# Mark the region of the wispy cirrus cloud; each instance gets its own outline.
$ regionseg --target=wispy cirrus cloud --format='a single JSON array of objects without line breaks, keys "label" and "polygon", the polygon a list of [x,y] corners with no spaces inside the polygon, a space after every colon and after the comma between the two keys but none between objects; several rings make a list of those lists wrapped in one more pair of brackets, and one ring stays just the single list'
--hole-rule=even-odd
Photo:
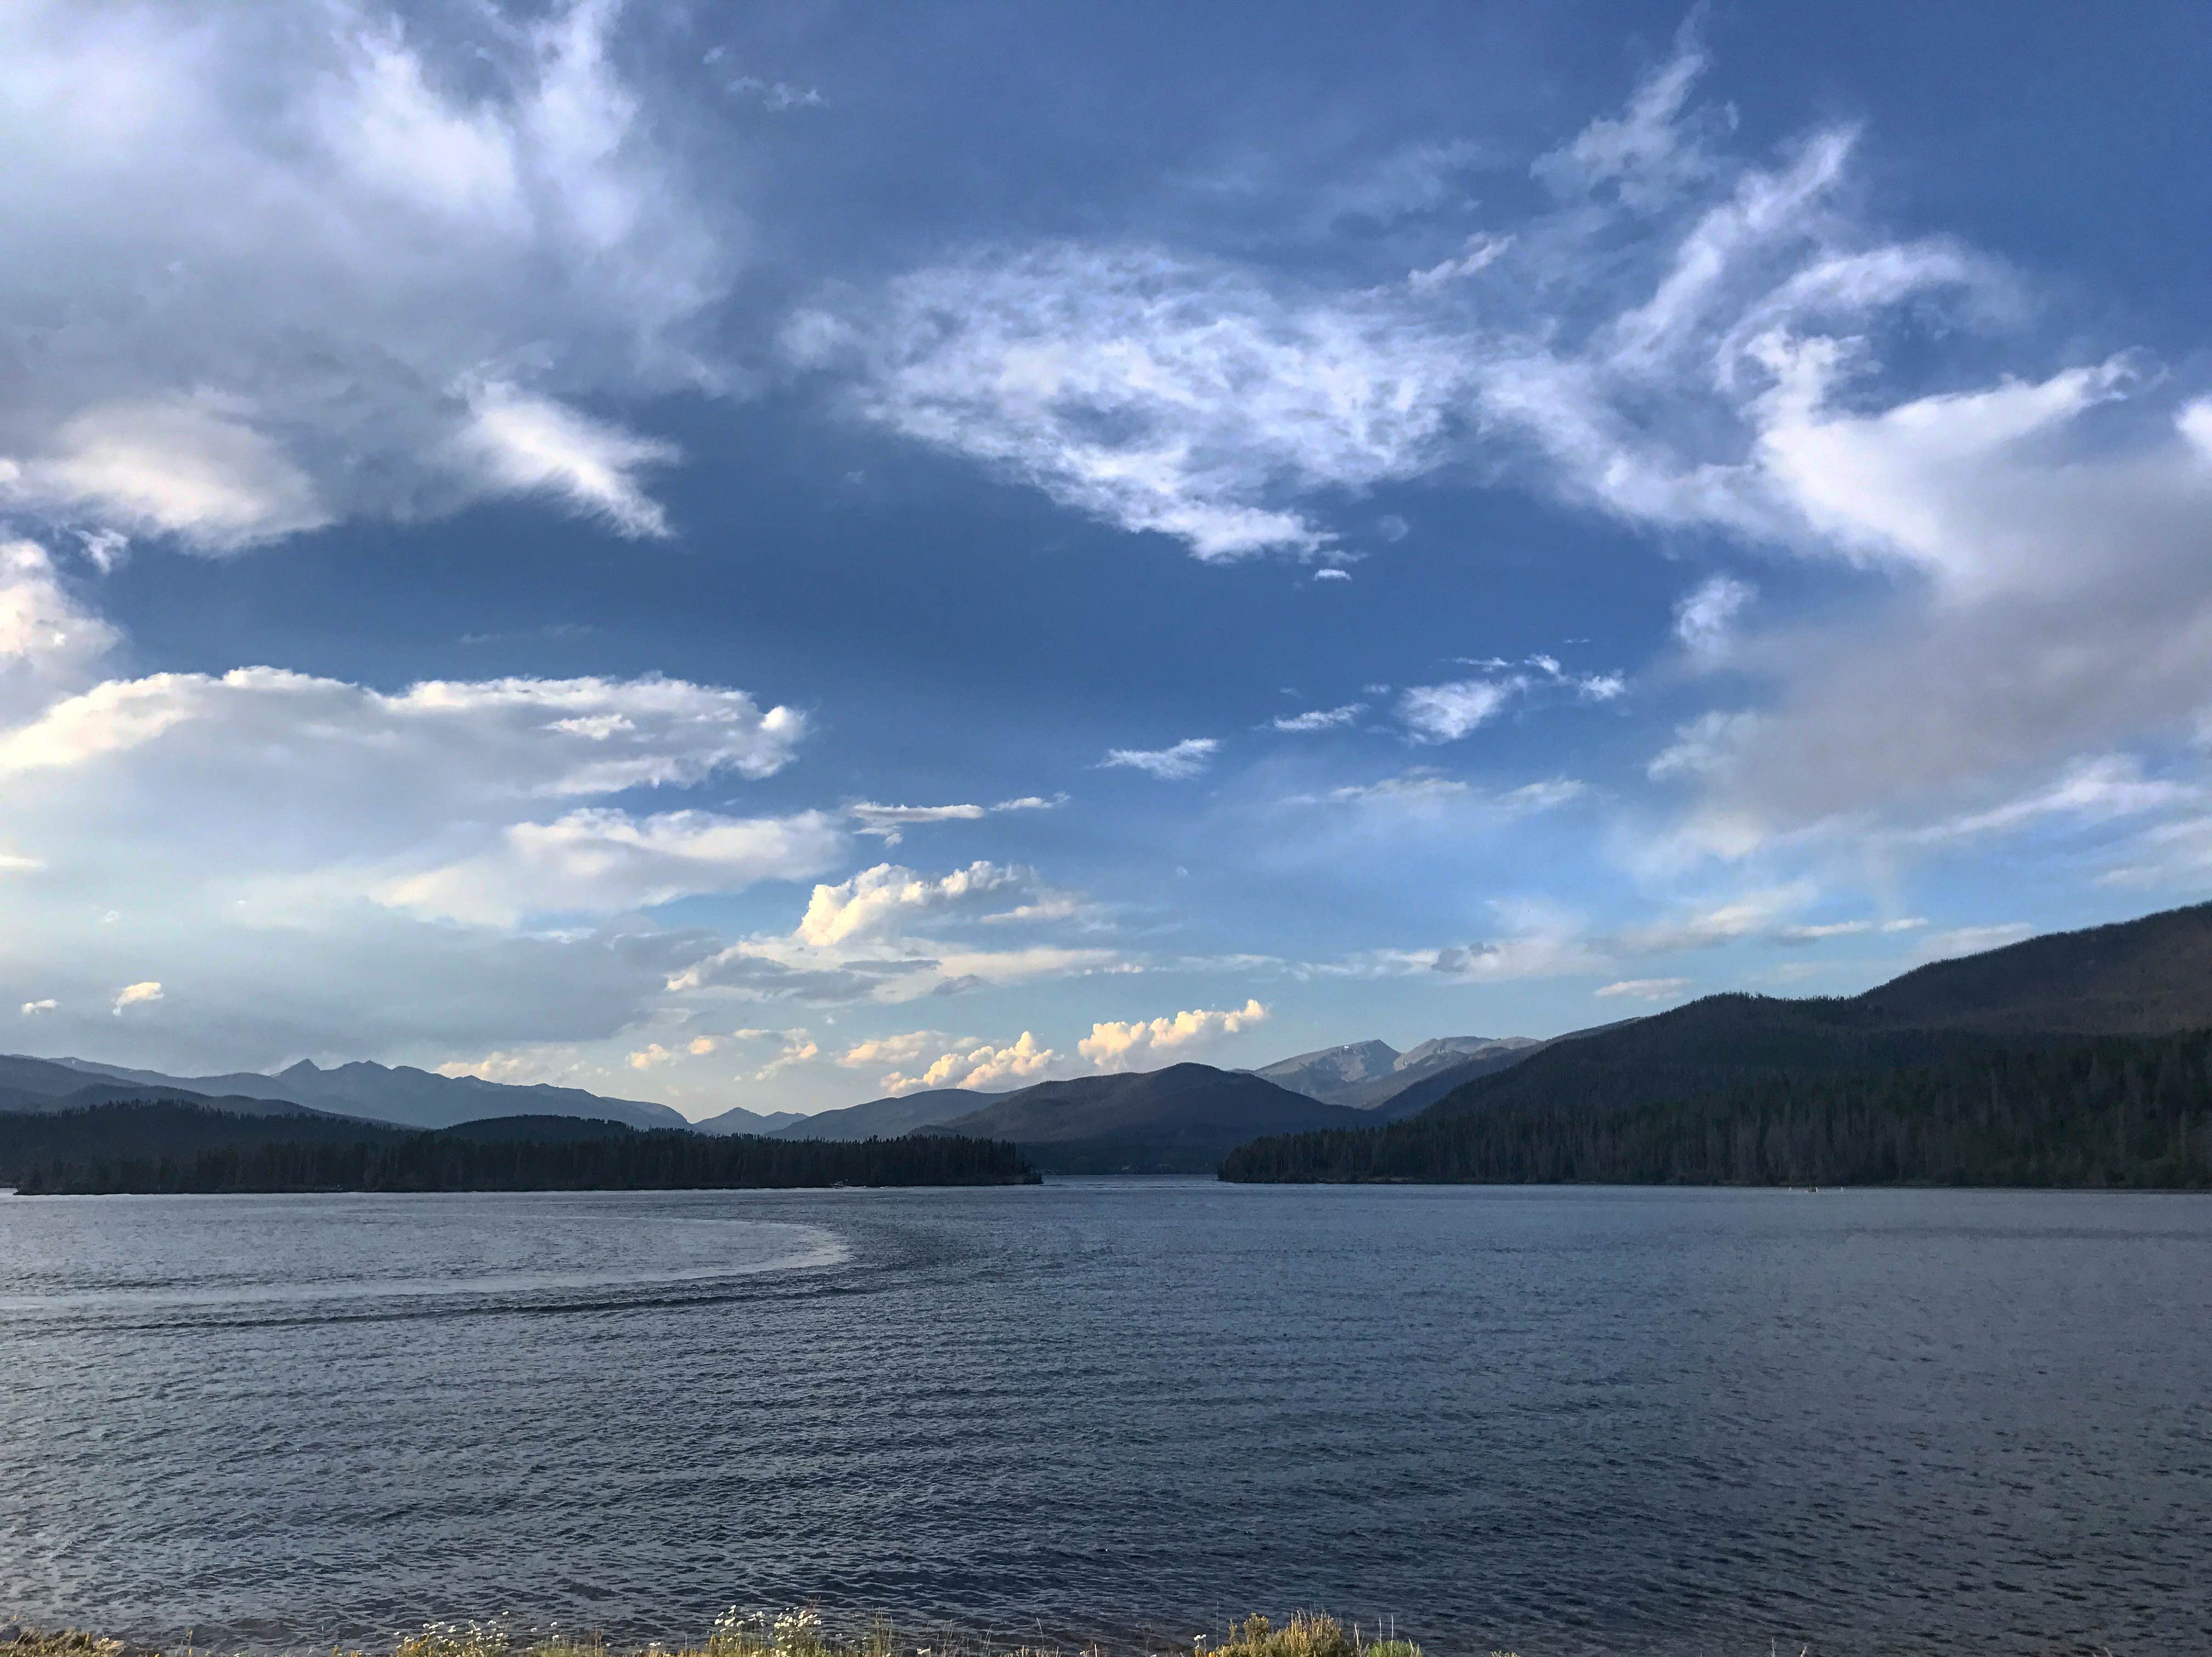
[{"label": "wispy cirrus cloud", "polygon": [[1353,702],[1331,708],[1310,710],[1295,715],[1279,716],[1269,721],[1269,728],[1279,732],[1302,734],[1351,727],[1367,710],[1367,703]]},{"label": "wispy cirrus cloud", "polygon": [[942,822],[978,821],[1000,813],[1054,810],[1066,804],[1069,797],[1064,792],[1049,797],[1028,796],[1006,799],[989,805],[964,803],[926,806],[858,802],[845,807],[846,814],[857,822],[856,833],[881,839],[888,846],[900,843],[908,828]]},{"label": "wispy cirrus cloud", "polygon": [[409,20],[352,0],[313,8],[139,6],[114,10],[33,2],[0,17],[0,93],[9,155],[0,207],[14,230],[0,284],[15,344],[0,370],[0,497],[15,512],[103,532],[161,536],[202,552],[228,552],[358,516],[413,519],[493,495],[541,495],[633,536],[666,531],[645,477],[673,454],[590,405],[732,385],[701,333],[745,258],[745,221],[674,146],[617,62],[621,9],[603,0],[565,0],[522,21],[490,12]]},{"label": "wispy cirrus cloud", "polygon": [[[1976,792],[2016,785],[2039,768],[2150,739],[2194,708],[2212,658],[2212,398],[2188,377],[2118,357],[2070,362],[2033,323],[2023,277],[1955,237],[1889,235],[1869,209],[1854,129],[1819,125],[1763,158],[1734,155],[1723,106],[1699,97],[1707,54],[1686,39],[1628,98],[1535,162],[1552,205],[1458,239],[1405,281],[1332,285],[1195,252],[1104,241],[984,247],[818,307],[793,326],[791,354],[825,373],[855,416],[974,458],[1109,524],[1177,536],[1200,558],[1322,554],[1340,542],[1340,504],[1379,484],[1467,464],[1653,535],[1692,531],[1873,580],[1879,599],[1769,639],[1750,627],[1751,584],[1718,574],[1684,598],[1674,622],[1692,665],[1729,659],[1749,682],[1726,727],[1654,766],[1693,786],[1692,843],[1733,857],[1808,827],[1871,810],[1903,825],[1951,819]],[[1500,719],[1512,697],[1494,673],[1413,686],[1396,711],[1415,741],[1455,742]]]},{"label": "wispy cirrus cloud", "polygon": [[1187,780],[1207,772],[1222,744],[1217,738],[1185,738],[1165,749],[1151,750],[1121,749],[1111,750],[1099,763],[1101,768],[1127,768],[1138,770],[1164,780]]}]

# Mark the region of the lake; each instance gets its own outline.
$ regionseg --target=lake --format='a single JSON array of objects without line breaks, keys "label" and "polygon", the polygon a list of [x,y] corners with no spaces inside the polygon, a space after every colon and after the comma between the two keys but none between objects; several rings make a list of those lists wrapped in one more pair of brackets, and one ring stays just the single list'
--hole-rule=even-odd
[{"label": "lake", "polygon": [[1839,1653],[2212,1650],[2212,1198],[2054,1193],[1224,1187],[1204,1181],[1097,1181],[963,1191],[0,1200],[0,1616],[271,1651],[385,1640],[430,1618],[500,1616],[641,1638],[702,1636],[721,1607],[796,1604],[982,1630],[1177,1644],[1236,1614],[1316,1605],[1413,1636],[1435,1653]]}]

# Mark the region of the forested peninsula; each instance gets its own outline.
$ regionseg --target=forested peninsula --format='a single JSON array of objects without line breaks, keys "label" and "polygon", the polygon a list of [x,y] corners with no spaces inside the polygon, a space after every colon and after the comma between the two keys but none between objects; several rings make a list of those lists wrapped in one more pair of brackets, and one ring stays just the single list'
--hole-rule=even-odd
[{"label": "forested peninsula", "polygon": [[371,1124],[236,1118],[189,1104],[131,1102],[37,1116],[0,1118],[0,1173],[23,1195],[156,1193],[706,1189],[1009,1185],[1036,1181],[1012,1144],[951,1136],[827,1143],[629,1129],[618,1124],[550,1118],[504,1118],[434,1132],[387,1130]]}]

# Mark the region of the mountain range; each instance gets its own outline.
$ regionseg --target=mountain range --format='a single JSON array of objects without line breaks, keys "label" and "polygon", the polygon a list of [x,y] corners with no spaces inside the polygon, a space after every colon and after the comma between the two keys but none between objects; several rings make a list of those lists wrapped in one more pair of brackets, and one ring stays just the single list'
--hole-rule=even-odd
[{"label": "mountain range", "polygon": [[[1856,997],[1798,999],[1723,993],[1656,1015],[1549,1038],[1445,1036],[1401,1052],[1377,1040],[1304,1053],[1246,1072],[1188,1062],[1151,1071],[1046,1081],[998,1095],[951,1088],[878,1099],[807,1117],[735,1110],[694,1126],[664,1105],[367,1063],[183,1077],[77,1059],[0,1056],[0,1116],[52,1114],[157,1097],[215,1114],[191,1132],[269,1138],[278,1118],[313,1138],[361,1123],[420,1129],[524,1117],[829,1143],[945,1133],[1010,1142],[1049,1173],[1224,1171],[1236,1178],[1731,1178],[1797,1177],[1966,1177],[2092,1180],[2191,1179],[2200,1154],[2212,1179],[2212,1074],[2187,1042],[2212,1029],[2212,903],[1927,965]],[[2155,1120],[2168,1149],[2118,1150]],[[2091,1144],[2075,1114],[2118,1112]],[[2007,1122],[2005,1150],[1967,1120]],[[516,1134],[544,1137],[518,1119]]]},{"label": "mountain range", "polygon": [[2000,1183],[2192,1183],[2212,1175],[2212,1078],[2198,1050],[2212,1026],[2212,905],[2201,905],[1923,966],[1856,997],[1789,999],[1736,993],[1710,996],[1667,1012],[1547,1045],[1503,1071],[1468,1079],[1418,1111],[1377,1127],[1273,1138],[1243,1148],[1224,1165],[1225,1177],[1272,1179],[1919,1180]]},{"label": "mountain range", "polygon": [[1256,1069],[1252,1073],[1322,1102],[1361,1111],[1389,1107],[1413,1084],[1449,1071],[1463,1071],[1462,1079],[1509,1065],[1542,1042],[1526,1037],[1458,1036],[1431,1039],[1402,1053],[1377,1039],[1304,1053]]},{"label": "mountain range", "polygon": [[686,1128],[708,1135],[761,1134],[795,1140],[854,1142],[944,1127],[1057,1149],[1038,1153],[1054,1168],[1207,1169],[1229,1147],[1256,1136],[1407,1114],[1464,1081],[1510,1065],[1547,1045],[1527,1038],[1445,1037],[1401,1052],[1376,1041],[1299,1055],[1251,1073],[1187,1064],[1146,1075],[1093,1077],[1045,1083],[1001,1094],[947,1088],[883,1098],[807,1116],[736,1108],[693,1124],[666,1106],[544,1084],[507,1084],[362,1060],[326,1068],[305,1059],[280,1071],[180,1076],[74,1058],[0,1057],[0,1113],[57,1111],[151,1097],[214,1109],[226,1117],[313,1116],[422,1130],[495,1119],[612,1122],[639,1130]]},{"label": "mountain range", "polygon": [[[640,1130],[691,1127],[680,1114],[662,1104],[605,1097],[576,1089],[494,1083],[471,1076],[448,1077],[416,1068],[356,1061],[326,1069],[305,1059],[274,1075],[242,1071],[202,1077],[180,1077],[72,1058],[49,1059],[0,1056],[0,1111],[52,1109],[153,1096],[199,1104],[217,1101],[233,1114],[261,1114],[276,1106],[420,1129],[440,1129],[490,1117],[550,1116],[615,1120]],[[769,1116],[734,1110],[701,1128],[709,1132],[763,1132],[795,1119],[789,1112]]]}]

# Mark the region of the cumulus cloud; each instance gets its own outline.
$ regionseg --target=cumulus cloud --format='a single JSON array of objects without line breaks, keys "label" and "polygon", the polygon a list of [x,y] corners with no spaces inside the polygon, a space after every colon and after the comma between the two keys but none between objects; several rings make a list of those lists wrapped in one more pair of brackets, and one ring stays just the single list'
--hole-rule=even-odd
[{"label": "cumulus cloud", "polygon": [[847,1068],[870,1068],[886,1064],[898,1065],[912,1061],[944,1039],[939,1031],[924,1029],[866,1039],[848,1047],[836,1061]]},{"label": "cumulus cloud", "polygon": [[1166,749],[1152,750],[1116,749],[1110,750],[1100,763],[1101,768],[1134,768],[1164,780],[1189,780],[1207,771],[1221,744],[1215,738],[1186,738]]},{"label": "cumulus cloud", "polygon": [[144,980],[125,986],[116,993],[112,1005],[112,1012],[119,1017],[127,1008],[158,1002],[164,998],[164,986],[160,981]]},{"label": "cumulus cloud", "polygon": [[[18,543],[0,555],[0,784],[7,798],[10,926],[0,937],[0,977],[56,1004],[64,1035],[76,1009],[106,1007],[145,963],[188,948],[195,962],[194,1027],[163,1037],[222,1069],[239,1063],[238,1042],[264,1062],[391,1043],[478,1053],[556,1038],[605,1037],[650,1009],[671,975],[721,946],[719,939],[639,924],[605,929],[597,920],[687,893],[729,891],[757,879],[813,877],[843,859],[847,841],[836,818],[811,812],[770,818],[617,804],[610,796],[769,774],[787,764],[805,736],[804,719],[737,689],[659,678],[430,681],[393,690],[271,668],[102,678],[118,634],[76,598],[40,549]],[[524,937],[515,923],[541,913],[564,916],[566,931]]]},{"label": "cumulus cloud", "polygon": [[979,861],[935,879],[896,865],[878,865],[835,885],[816,885],[795,936],[815,946],[840,944],[915,924],[921,917],[957,911],[973,915],[1044,889],[1032,870]]},{"label": "cumulus cloud", "polygon": [[568,0],[526,23],[487,10],[398,20],[382,7],[343,0],[304,10],[276,5],[89,7],[33,0],[0,16],[0,107],[9,164],[0,181],[0,214],[12,228],[0,282],[12,347],[0,369],[0,495],[17,509],[92,530],[167,536],[201,551],[227,552],[359,515],[416,518],[490,495],[541,493],[630,534],[659,533],[663,519],[639,478],[668,453],[585,407],[728,383],[693,336],[732,284],[747,240],[743,217],[661,140],[662,124],[616,66],[612,0]]},{"label": "cumulus cloud", "polygon": [[1055,889],[1029,868],[978,861],[938,877],[895,865],[877,865],[837,883],[816,884],[797,926],[788,934],[759,933],[694,958],[670,974],[667,988],[680,996],[724,992],[762,1001],[795,1000],[824,1006],[860,1002],[895,1003],[1112,968],[1121,958],[1110,949],[1069,947],[1044,942],[981,944],[969,941],[980,927],[1001,934],[1086,915],[1078,895]]},{"label": "cumulus cloud", "polygon": [[1101,1071],[1121,1071],[1136,1067],[1146,1061],[1236,1035],[1266,1021],[1270,1011],[1256,999],[1249,998],[1243,1008],[1230,1010],[1190,1010],[1150,1020],[1130,1023],[1104,1022],[1094,1023],[1091,1035],[1078,1042],[1078,1052]]},{"label": "cumulus cloud", "polygon": [[1031,1032],[1024,1030],[1013,1043],[994,1047],[987,1041],[969,1040],[942,1053],[924,1071],[914,1076],[897,1071],[884,1075],[880,1083],[888,1095],[896,1096],[926,1089],[947,1088],[988,1089],[1010,1082],[1024,1083],[1039,1079],[1062,1058],[1059,1053],[1037,1042]]},{"label": "cumulus cloud", "polygon": [[33,1017],[57,1011],[58,1002],[52,997],[22,1003],[21,1008],[21,1015],[25,1017]]}]

